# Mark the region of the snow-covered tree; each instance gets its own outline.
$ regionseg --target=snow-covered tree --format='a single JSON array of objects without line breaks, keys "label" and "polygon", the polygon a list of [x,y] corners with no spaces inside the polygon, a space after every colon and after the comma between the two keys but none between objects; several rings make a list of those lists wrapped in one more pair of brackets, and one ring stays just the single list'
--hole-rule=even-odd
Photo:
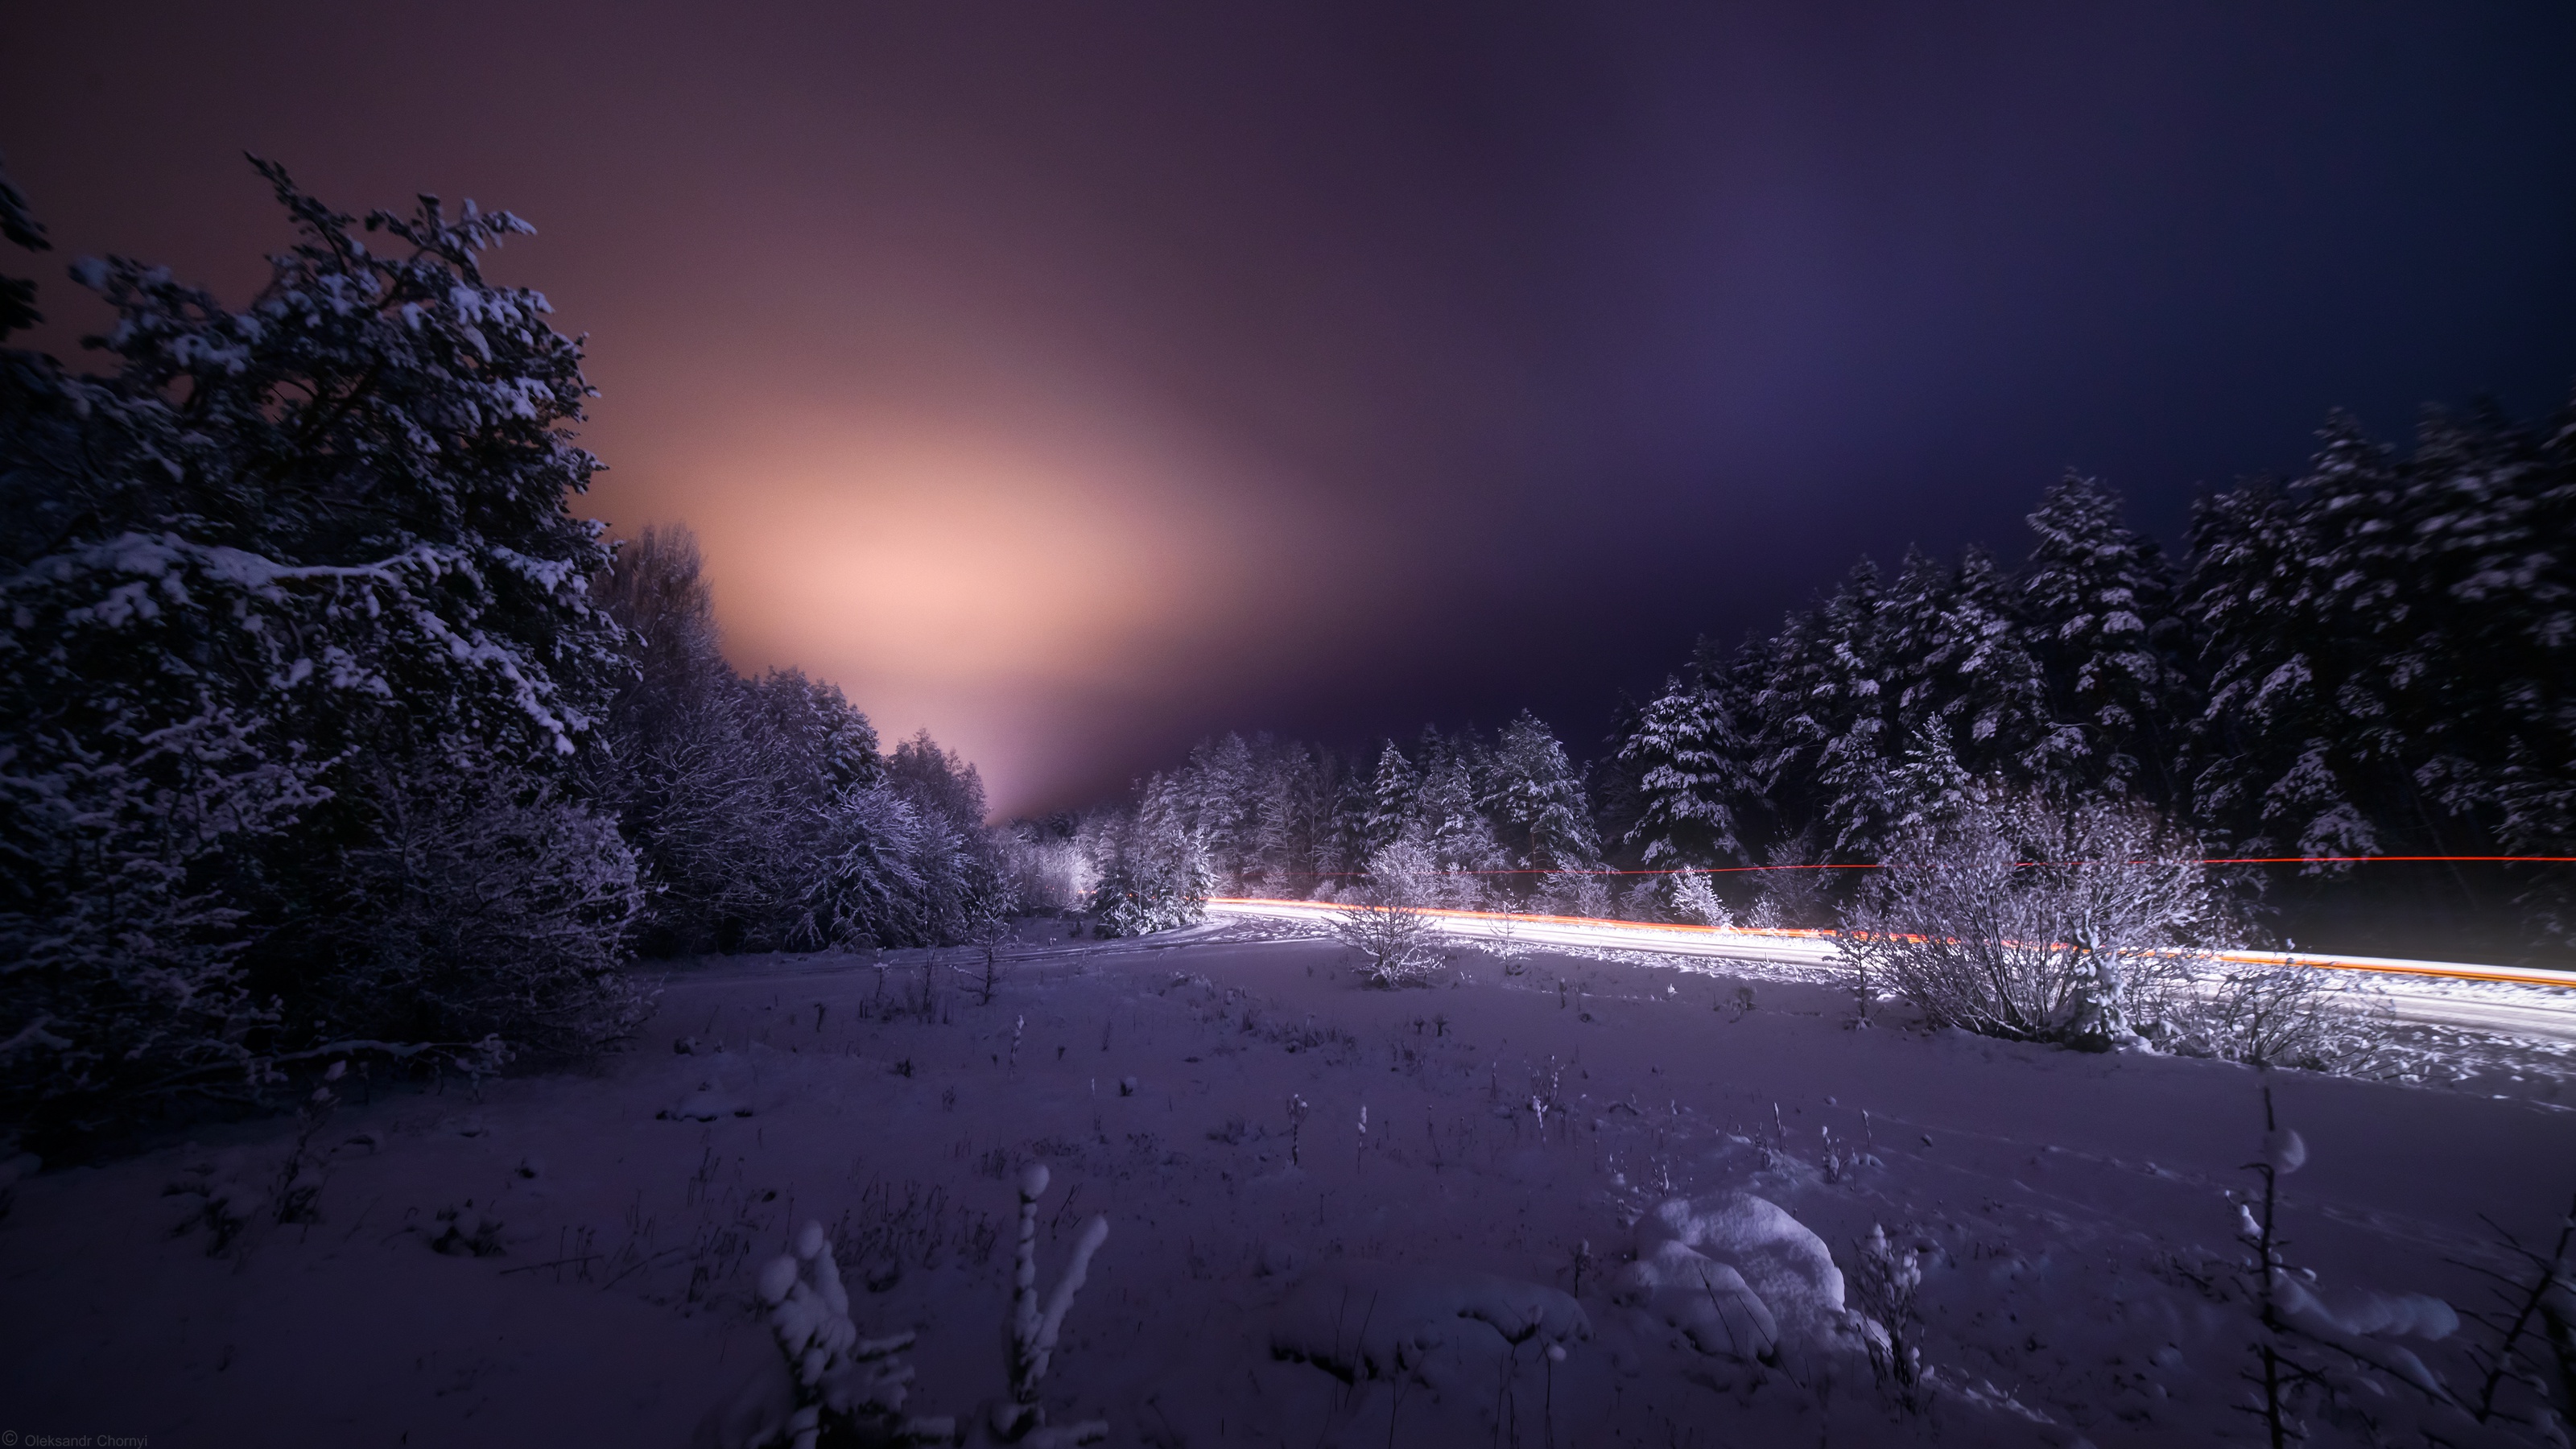
[{"label": "snow-covered tree", "polygon": [[2245,853],[2350,856],[2380,853],[2393,805],[2413,804],[2405,717],[2389,690],[2424,665],[2409,645],[2416,602],[2402,554],[2401,482],[2394,460],[2346,418],[2331,425],[2312,474],[2288,492],[2258,483],[2202,500],[2194,511],[2191,613],[2208,668],[2209,694],[2195,746],[2195,804],[2201,816],[2231,833]]},{"label": "snow-covered tree", "polygon": [[1371,780],[1366,835],[1371,855],[1404,838],[1418,834],[1420,773],[1392,738],[1383,742]]},{"label": "snow-covered tree", "polygon": [[[1463,748],[1428,732],[1418,752],[1423,758],[1422,776],[1416,797],[1417,836],[1436,867],[1449,876],[1471,882],[1476,873],[1498,868],[1504,856],[1491,824],[1478,805],[1472,766]],[[1465,904],[1465,896],[1451,890],[1452,903]]]},{"label": "snow-covered tree", "polygon": [[2121,523],[2118,498],[2096,480],[2071,473],[2052,486],[2027,522],[2036,539],[2019,581],[2020,610],[2048,683],[2051,716],[2081,732],[2081,750],[2066,781],[2082,788],[2138,795],[2168,805],[2182,798],[2172,767],[2195,702],[2183,662],[2188,631],[2176,610],[2172,573],[2154,542],[2141,538]]},{"label": "snow-covered tree", "polygon": [[1738,805],[1760,793],[1746,763],[1748,747],[1722,694],[1707,684],[1668,677],[1663,692],[1639,711],[1635,725],[1619,745],[1618,757],[1632,779],[1639,813],[1625,840],[1641,848],[1646,866],[1709,865],[1741,859],[1744,849],[1735,823]]},{"label": "snow-covered tree", "polygon": [[[299,233],[256,298],[239,311],[147,264],[118,257],[73,268],[117,317],[96,344],[114,370],[76,377],[48,358],[10,353],[0,419],[0,564],[8,627],[0,636],[0,830],[14,862],[0,926],[16,964],[0,988],[0,1083],[18,1106],[130,1100],[134,1094],[247,1090],[270,1063],[360,1025],[331,1014],[332,985],[386,967],[363,954],[384,937],[346,909],[382,900],[363,861],[389,847],[380,783],[446,761],[470,778],[527,782],[500,792],[571,877],[612,881],[618,873],[564,775],[625,669],[616,631],[586,592],[608,555],[597,528],[567,510],[597,464],[564,433],[587,395],[578,344],[548,327],[543,296],[485,282],[481,254],[527,225],[507,213],[449,212],[434,199],[358,222],[303,193],[278,166],[256,163]],[[577,891],[556,904],[614,941],[624,922]],[[419,1023],[425,1034],[472,1029],[463,1020]],[[578,1008],[579,992],[533,1009]]]},{"label": "snow-covered tree", "polygon": [[1140,935],[1198,922],[1215,881],[1203,835],[1187,821],[1188,801],[1182,785],[1169,776],[1157,773],[1144,783],[1135,812],[1109,812],[1089,842],[1096,880],[1090,907],[1103,934],[1118,936]]},{"label": "snow-covered tree", "polygon": [[1886,596],[1875,564],[1864,559],[1817,614],[1803,654],[1793,657],[1794,671],[1771,688],[1793,706],[1776,758],[1810,764],[1816,810],[1814,820],[1839,856],[1864,859],[1876,851],[1885,823],[1886,783],[1897,700],[1882,624]]},{"label": "snow-covered tree", "polygon": [[[684,528],[648,529],[621,549],[614,565],[596,581],[595,593],[624,632],[635,670],[606,711],[605,747],[589,760],[593,792],[618,811],[625,834],[637,850],[650,899],[640,942],[649,954],[671,955],[713,948],[738,949],[776,921],[784,901],[803,895],[792,860],[804,811],[828,798],[828,788],[784,789],[769,745],[789,730],[801,735],[818,726],[791,716],[816,701],[778,699],[769,713],[721,655],[721,637],[695,536]],[[864,743],[873,758],[873,730]]]},{"label": "snow-covered tree", "polygon": [[1602,852],[1581,778],[1552,730],[1526,709],[1502,728],[1493,751],[1485,803],[1505,847],[1520,868],[1546,872],[1596,868]]},{"label": "snow-covered tree", "polygon": [[1251,748],[1239,734],[1233,733],[1203,741],[1193,750],[1180,776],[1186,797],[1186,810],[1191,824],[1205,840],[1213,871],[1230,888],[1237,887],[1254,858],[1259,776]]}]

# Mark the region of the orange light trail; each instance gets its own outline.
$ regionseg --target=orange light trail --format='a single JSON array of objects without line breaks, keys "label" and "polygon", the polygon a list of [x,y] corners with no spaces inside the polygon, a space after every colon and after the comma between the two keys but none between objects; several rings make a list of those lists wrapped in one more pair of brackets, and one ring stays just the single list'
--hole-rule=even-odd
[{"label": "orange light trail", "polygon": [[[2212,959],[2239,965],[2301,965],[2371,973],[2547,987],[2576,991],[2576,974],[2526,971],[2464,963],[2412,961],[2393,958],[2319,956],[2302,953],[2212,952]],[[1817,942],[1830,941],[1840,933],[1831,930],[1803,928],[1712,927],[1702,925],[1428,907],[1360,907],[1372,910],[1399,910],[1428,917],[1582,927],[1671,934],[1715,940],[1730,937],[1778,938]],[[1208,897],[1208,904],[1281,909],[1320,915],[1354,908],[1347,904],[1271,898]]]}]

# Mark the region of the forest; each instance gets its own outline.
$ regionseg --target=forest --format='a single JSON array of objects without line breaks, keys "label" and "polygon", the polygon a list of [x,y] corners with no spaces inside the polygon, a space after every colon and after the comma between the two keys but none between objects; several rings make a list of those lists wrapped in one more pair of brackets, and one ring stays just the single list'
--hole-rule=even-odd
[{"label": "forest", "polygon": [[1777,868],[1876,866],[1967,789],[2036,792],[2067,808],[2117,801],[2157,811],[2230,872],[2271,935],[2337,939],[2347,951],[2392,943],[2434,957],[2563,958],[2576,939],[2576,900],[2565,864],[2576,839],[2576,410],[2534,429],[2491,414],[2427,414],[2411,452],[2373,441],[2351,417],[2329,419],[2310,471],[2291,481],[2251,480],[2198,500],[2180,561],[2122,523],[2118,497],[2095,480],[2069,475],[2044,492],[2017,568],[1976,546],[1947,561],[1910,550],[1891,577],[1866,558],[1817,603],[1731,648],[1707,638],[1649,700],[1622,699],[1616,729],[1587,766],[1527,711],[1490,734],[1435,729],[1358,754],[1268,736],[1215,738],[1143,784],[1129,824],[1173,881],[1197,849],[1223,891],[1307,897],[1353,879],[1398,840],[1420,845],[1460,903],[1477,893],[1569,914],[1676,918],[1674,870],[1701,872],[1748,920],[1825,927],[1856,893],[1856,872]]}]

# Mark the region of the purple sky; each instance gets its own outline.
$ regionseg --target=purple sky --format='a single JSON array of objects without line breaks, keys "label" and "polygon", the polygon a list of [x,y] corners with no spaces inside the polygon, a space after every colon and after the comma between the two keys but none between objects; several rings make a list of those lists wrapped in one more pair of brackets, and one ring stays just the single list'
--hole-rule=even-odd
[{"label": "purple sky", "polygon": [[679,519],[701,532],[737,663],[795,663],[840,682],[892,735],[924,724],[980,762],[1005,812],[1093,799],[1214,729],[1271,727],[1349,742],[1537,708],[1589,753],[1619,689],[1651,689],[1699,634],[1769,626],[1867,552],[2022,545],[2019,517],[2068,465],[2121,487],[2141,525],[2174,538],[2196,487],[2301,464],[2312,428],[2337,404],[2400,437],[2419,403],[2492,397],[2527,418],[2566,399],[2576,360],[2576,7],[2167,4],[2133,6],[1248,6],[54,5],[14,17],[0,67],[0,146],[60,248],[39,265],[55,348],[94,318],[60,278],[71,256],[114,249],[246,297],[285,231],[238,152],[271,154],[344,210],[398,204],[418,189],[518,210],[539,226],[496,270],[550,294],[603,393],[584,438],[612,467],[586,507],[624,531]]}]

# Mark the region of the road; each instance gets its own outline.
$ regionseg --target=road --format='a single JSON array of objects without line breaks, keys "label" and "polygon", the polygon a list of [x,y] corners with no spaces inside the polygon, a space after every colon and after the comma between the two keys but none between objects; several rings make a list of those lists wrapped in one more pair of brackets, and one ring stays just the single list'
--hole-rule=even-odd
[{"label": "road", "polygon": [[[2354,956],[2236,952],[2221,959],[2248,965],[2291,965],[2369,974],[2379,997],[2399,1021],[2467,1029],[2542,1040],[2576,1043],[2576,974],[2472,964]],[[1443,932],[1472,941],[1507,938],[1525,946],[1565,946],[1781,963],[1831,970],[1840,961],[1828,931],[1762,930],[1432,909]],[[1212,916],[1308,921],[1319,925],[1335,908],[1311,902],[1248,898],[1212,898],[1207,905]]]}]

